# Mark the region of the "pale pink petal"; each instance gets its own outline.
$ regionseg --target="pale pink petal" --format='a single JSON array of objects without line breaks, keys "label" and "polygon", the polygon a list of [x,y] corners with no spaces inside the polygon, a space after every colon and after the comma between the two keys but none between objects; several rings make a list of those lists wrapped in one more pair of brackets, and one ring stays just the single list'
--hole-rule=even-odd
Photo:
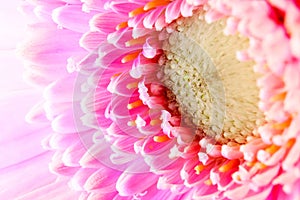
[{"label": "pale pink petal", "polygon": [[[26,194],[28,192],[33,191],[39,188],[50,184],[56,180],[56,176],[52,174],[48,171],[48,163],[51,158],[52,154],[53,153],[44,151],[43,153],[32,155],[32,157],[25,160],[15,165],[0,169],[0,185],[1,187],[0,196],[7,199],[14,199],[21,196]],[[23,176],[26,174],[30,174],[30,176]]]},{"label": "pale pink petal", "polygon": [[233,147],[226,145],[222,145],[222,149],[221,152],[224,157],[230,159],[237,159],[242,157],[243,156],[242,152],[239,151],[239,146]]},{"label": "pale pink petal", "polygon": [[84,48],[89,51],[91,51],[97,49],[100,44],[105,40],[107,36],[102,33],[98,32],[86,32],[82,37],[79,42],[80,42],[80,46]]},{"label": "pale pink petal", "polygon": [[[60,26],[64,28],[66,28],[73,31],[83,33],[88,31],[89,29],[88,23],[94,13],[88,13],[82,12],[82,8],[81,5],[68,5],[66,6],[60,7],[55,9],[52,14],[53,20],[56,23]],[[74,16],[76,16],[76,19],[74,19]]]},{"label": "pale pink petal", "polygon": [[85,182],[84,185],[85,190],[90,191],[97,190],[102,192],[103,193],[114,192],[115,190],[115,185],[119,176],[120,176],[121,172],[109,168],[105,166],[101,166],[101,168],[97,170],[92,174],[91,174]]},{"label": "pale pink petal", "polygon": [[181,2],[179,1],[174,1],[172,2],[167,6],[165,16],[166,14],[166,22],[169,23],[175,19],[177,19],[178,18],[180,14],[180,10]]},{"label": "pale pink petal", "polygon": [[68,188],[66,179],[61,178],[48,184],[35,190],[33,190],[27,194],[23,196],[21,196],[17,199],[24,200],[30,200],[34,199],[38,200],[49,199],[74,199],[78,198],[79,194],[78,192],[72,191]]},{"label": "pale pink petal", "polygon": [[84,189],[84,185],[87,180],[96,170],[97,169],[86,168],[82,168],[78,170],[69,182],[69,184],[68,185],[73,189],[77,191],[83,191]]},{"label": "pale pink petal", "polygon": [[250,187],[246,184],[235,188],[231,190],[229,190],[227,191],[223,194],[227,197],[231,199],[243,199],[247,194],[250,189]]},{"label": "pale pink petal", "polygon": [[142,192],[152,185],[157,181],[157,176],[152,174],[153,173],[135,174],[127,174],[125,171],[118,179],[116,187],[118,191],[121,196],[126,196],[133,195],[137,193],[141,193]]},{"label": "pale pink petal", "polygon": [[299,135],[296,139],[295,143],[290,150],[286,156],[282,164],[283,169],[287,170],[291,168],[298,162],[299,162],[300,156],[300,151],[299,147],[300,143]]},{"label": "pale pink petal", "polygon": [[265,171],[258,174],[253,177],[252,178],[253,183],[260,187],[265,186],[266,186],[271,183],[271,182],[278,174],[281,166],[277,165],[273,167],[269,169],[268,169]]},{"label": "pale pink petal", "polygon": [[[78,55],[84,52],[83,51],[76,42],[81,38],[81,34],[64,29],[59,29],[54,25],[44,23],[39,24],[31,25],[29,31],[34,32],[34,34],[24,42],[24,45],[20,51],[24,59],[36,64],[49,65],[55,65],[66,64],[68,58],[72,55]],[[52,58],[55,57],[55,59]]]},{"label": "pale pink petal", "polygon": [[115,31],[116,31],[116,29],[117,25],[124,21],[126,18],[124,19],[120,18],[120,15],[116,13],[112,12],[107,12],[109,13],[98,14],[94,15],[92,19],[90,21],[91,30],[96,30],[105,33],[111,33]]}]

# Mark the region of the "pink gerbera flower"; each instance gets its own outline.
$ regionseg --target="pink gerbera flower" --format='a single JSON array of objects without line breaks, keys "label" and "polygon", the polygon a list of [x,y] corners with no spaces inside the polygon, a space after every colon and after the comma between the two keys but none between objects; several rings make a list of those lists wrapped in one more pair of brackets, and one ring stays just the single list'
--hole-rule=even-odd
[{"label": "pink gerbera flower", "polygon": [[[299,65],[300,52],[297,43],[300,39],[299,6],[296,1],[224,1],[220,0],[202,1],[183,0],[77,1],[26,1],[22,9],[33,17],[29,29],[32,34],[24,44],[22,52],[27,70],[25,76],[30,83],[43,89],[44,98],[26,117],[32,122],[51,124],[51,133],[43,141],[43,146],[54,152],[50,166],[52,172],[59,174],[57,184],[64,184],[66,180],[79,199],[290,199],[299,199],[300,187],[299,109],[296,103],[300,100]],[[49,191],[57,195],[54,183],[22,197],[30,199]]]}]

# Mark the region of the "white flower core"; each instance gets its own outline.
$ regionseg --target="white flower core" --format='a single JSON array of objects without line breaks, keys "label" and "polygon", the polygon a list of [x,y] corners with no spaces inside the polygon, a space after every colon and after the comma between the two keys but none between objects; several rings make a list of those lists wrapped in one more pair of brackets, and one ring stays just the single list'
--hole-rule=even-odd
[{"label": "white flower core", "polygon": [[201,129],[207,135],[212,137],[223,144],[231,141],[239,143],[245,143],[247,136],[256,136],[256,128],[264,123],[264,114],[258,109],[259,95],[259,90],[256,83],[258,76],[253,70],[253,62],[249,61],[245,62],[238,61],[236,58],[236,52],[247,48],[248,44],[248,39],[237,34],[232,36],[225,36],[223,32],[226,22],[225,20],[220,20],[211,24],[206,23],[203,17],[203,13],[201,13],[189,18],[183,18],[176,21],[174,30],[170,34],[168,39],[164,43],[164,52],[165,58],[163,63],[161,80],[175,95],[183,116],[187,116],[197,128]]}]

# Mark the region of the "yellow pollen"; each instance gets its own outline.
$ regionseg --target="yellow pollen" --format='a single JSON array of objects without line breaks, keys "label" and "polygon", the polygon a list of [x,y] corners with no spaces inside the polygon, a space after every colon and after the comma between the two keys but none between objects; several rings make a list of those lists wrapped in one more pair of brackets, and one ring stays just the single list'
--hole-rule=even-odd
[{"label": "yellow pollen", "polygon": [[279,148],[280,150],[280,147],[276,145],[272,144],[274,145],[272,145],[265,149],[265,151],[271,154],[274,154]]},{"label": "yellow pollen", "polygon": [[236,175],[235,179],[236,177],[236,180],[241,181],[242,180],[240,175]]},{"label": "yellow pollen", "polygon": [[143,7],[139,7],[141,8],[138,8],[130,12],[129,13],[129,17],[133,17],[146,12]]},{"label": "yellow pollen", "polygon": [[166,135],[161,135],[163,136],[154,136],[153,140],[156,142],[163,143],[161,142],[165,142],[171,139]]},{"label": "yellow pollen", "polygon": [[238,160],[230,160],[229,162],[219,168],[219,171],[222,172],[226,172],[233,168],[240,163],[239,162]]},{"label": "yellow pollen", "polygon": [[284,100],[286,96],[286,92],[284,92],[273,96],[271,99],[272,102],[279,101],[280,101]]},{"label": "yellow pollen", "polygon": [[141,52],[142,51],[136,51],[138,52],[131,53],[127,55],[122,58],[121,62],[124,63],[134,60]]},{"label": "yellow pollen", "polygon": [[127,124],[127,125],[132,127],[137,125],[136,124],[136,123],[133,119],[131,122],[130,120]]},{"label": "yellow pollen", "polygon": [[276,123],[272,125],[272,129],[273,128],[277,130],[283,130],[288,127],[290,126],[291,120],[292,119],[289,119],[284,122],[280,123]]},{"label": "yellow pollen", "polygon": [[128,27],[128,22],[126,21],[127,22],[123,22],[119,24],[116,26],[116,30],[120,30],[120,29]]},{"label": "yellow pollen", "polygon": [[150,125],[153,126],[157,125],[161,123],[161,120],[159,119],[155,119],[150,121]]},{"label": "yellow pollen", "polygon": [[202,164],[197,165],[194,169],[196,172],[195,172],[198,176],[205,168],[206,167]]},{"label": "yellow pollen", "polygon": [[145,37],[141,37],[134,39],[132,39],[128,41],[125,43],[127,47],[128,47],[139,44],[144,44],[147,38],[147,36],[143,36]]},{"label": "yellow pollen", "polygon": [[138,82],[135,82],[127,84],[126,88],[129,89],[137,88],[138,86]]},{"label": "yellow pollen", "polygon": [[143,105],[143,102],[140,100],[138,100],[134,102],[127,105],[127,107],[129,110],[132,109],[136,108]]},{"label": "yellow pollen", "polygon": [[149,10],[157,7],[160,6],[168,5],[170,2],[169,0],[156,0],[152,1],[148,3],[144,6],[144,10],[147,11]]},{"label": "yellow pollen", "polygon": [[120,74],[121,76],[121,73],[117,73],[115,74],[110,78],[115,78],[119,76]]},{"label": "yellow pollen", "polygon": [[204,181],[205,184],[209,186],[213,184],[212,183],[211,179],[207,179],[209,180]]},{"label": "yellow pollen", "polygon": [[291,139],[286,143],[286,147],[289,148],[291,148],[294,144],[296,140],[294,137],[293,139]]},{"label": "yellow pollen", "polygon": [[267,166],[264,164],[260,162],[256,162],[258,163],[255,163],[255,166],[259,169],[265,169]]},{"label": "yellow pollen", "polygon": [[249,167],[253,167],[255,164],[255,162],[248,162],[245,164]]}]

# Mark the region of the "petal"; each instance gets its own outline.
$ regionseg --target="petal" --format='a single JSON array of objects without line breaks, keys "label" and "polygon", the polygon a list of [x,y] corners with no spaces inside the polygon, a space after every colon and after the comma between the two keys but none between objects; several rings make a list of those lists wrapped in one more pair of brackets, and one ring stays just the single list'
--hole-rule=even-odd
[{"label": "petal", "polygon": [[116,26],[127,19],[120,18],[120,15],[116,13],[112,12],[107,12],[109,13],[103,13],[95,15],[93,17],[90,22],[91,26],[91,30],[96,30],[105,33],[111,33],[115,31],[116,31]]},{"label": "petal", "polygon": [[88,23],[91,18],[93,15],[93,13],[87,13],[82,11],[82,9],[81,5],[66,5],[68,6],[63,6],[55,9],[52,14],[53,20],[56,23],[60,26],[73,31],[81,33],[87,32],[89,30],[89,26]]},{"label": "petal", "polygon": [[6,199],[13,199],[31,192],[39,188],[50,184],[56,180],[56,176],[50,173],[48,169],[48,162],[51,158],[52,154],[53,153],[44,151],[44,153],[37,154],[15,165],[5,168],[0,168],[0,187],[2,188],[0,192],[0,196]]},{"label": "petal", "polygon": [[129,174],[125,172],[124,172],[118,179],[116,187],[118,191],[121,196],[130,196],[135,194],[144,192],[147,188],[154,184],[157,180],[157,176],[151,173],[137,174]]},{"label": "petal", "polygon": [[86,32],[82,37],[79,42],[81,47],[82,47],[87,50],[90,51],[96,50],[103,41],[105,41],[105,40],[107,36],[102,33],[96,32]]},{"label": "petal", "polygon": [[28,32],[34,33],[27,39],[19,50],[24,59],[36,64],[47,65],[58,65],[67,63],[67,59],[72,56],[80,55],[85,52],[81,49],[76,41],[79,41],[81,34],[65,29],[59,29],[54,25],[43,23],[39,24],[35,24],[30,26]]}]

